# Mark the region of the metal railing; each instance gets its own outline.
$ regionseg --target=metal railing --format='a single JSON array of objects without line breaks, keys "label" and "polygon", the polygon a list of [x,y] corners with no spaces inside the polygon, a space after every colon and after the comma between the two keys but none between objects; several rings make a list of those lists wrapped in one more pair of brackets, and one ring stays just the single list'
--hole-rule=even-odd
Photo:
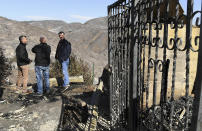
[{"label": "metal railing", "polygon": [[[184,0],[187,4],[187,10],[184,12],[178,0],[119,0],[108,7],[108,34],[109,64],[111,69],[110,84],[110,98],[111,120],[111,130],[129,130],[133,131],[138,130],[191,130],[195,131],[199,129],[200,123],[200,108],[201,78],[200,53],[200,34],[201,24],[200,19],[201,11],[193,11],[194,0]],[[191,90],[195,95],[191,96]]]},{"label": "metal railing", "polygon": [[111,6],[111,9],[109,5],[109,17],[108,21],[109,33],[109,62],[111,66],[112,64],[112,75],[110,81],[111,89],[110,94],[111,115],[112,119],[111,124],[115,126],[117,126],[124,129],[126,127],[127,117],[126,119],[127,115],[128,96],[129,73],[129,63],[128,58],[130,55],[128,50],[130,49],[131,37],[130,17],[131,7],[131,2],[129,1],[118,1],[118,2]]}]

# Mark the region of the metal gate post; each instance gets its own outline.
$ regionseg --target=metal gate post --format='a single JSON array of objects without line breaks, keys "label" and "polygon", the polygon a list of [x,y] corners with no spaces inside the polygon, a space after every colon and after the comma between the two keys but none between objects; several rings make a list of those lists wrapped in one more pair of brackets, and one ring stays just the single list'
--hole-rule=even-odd
[{"label": "metal gate post", "polygon": [[[112,76],[111,67],[111,63],[110,58],[111,60],[110,49],[110,43],[109,28],[109,19],[108,22],[108,64],[110,73],[109,80],[110,95],[110,115],[112,113],[111,109],[112,110],[111,104],[112,106],[112,97],[111,93],[112,83]],[[109,18],[112,14],[110,13],[112,13],[109,8],[108,6],[108,16]],[[111,123],[110,124],[111,126]]]},{"label": "metal gate post", "polygon": [[[199,49],[198,60],[197,71],[195,83],[195,96],[193,106],[193,112],[191,124],[192,124],[190,130],[191,131],[201,131],[202,127],[202,59],[201,61],[202,55],[202,21],[201,19],[200,29],[200,38]],[[201,9],[202,7],[202,1],[201,3]],[[202,13],[201,14],[201,18],[202,18]],[[202,9],[200,10],[202,11]]]},{"label": "metal gate post", "polygon": [[137,102],[137,83],[138,76],[137,75],[138,58],[137,54],[138,50],[136,41],[135,36],[137,36],[135,29],[135,25],[133,24],[136,24],[138,20],[138,16],[136,12],[135,13],[135,8],[139,0],[132,0],[131,13],[131,42],[130,47],[131,45],[130,56],[130,72],[129,92],[129,126],[129,131],[137,131],[138,124],[137,117],[138,113]]}]

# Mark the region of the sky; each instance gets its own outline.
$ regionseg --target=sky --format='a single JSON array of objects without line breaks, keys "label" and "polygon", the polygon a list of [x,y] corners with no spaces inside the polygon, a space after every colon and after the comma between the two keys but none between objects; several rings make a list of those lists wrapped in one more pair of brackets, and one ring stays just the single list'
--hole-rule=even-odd
[{"label": "sky", "polygon": [[[2,0],[0,6],[0,16],[20,21],[39,20],[61,20],[65,21],[69,23],[74,22],[79,22],[83,23],[91,19],[99,17],[107,16],[107,6],[115,2],[117,0]],[[195,0],[194,9],[195,10],[200,10],[201,8],[201,0]],[[182,6],[186,11],[186,1],[188,0],[179,0]]]}]

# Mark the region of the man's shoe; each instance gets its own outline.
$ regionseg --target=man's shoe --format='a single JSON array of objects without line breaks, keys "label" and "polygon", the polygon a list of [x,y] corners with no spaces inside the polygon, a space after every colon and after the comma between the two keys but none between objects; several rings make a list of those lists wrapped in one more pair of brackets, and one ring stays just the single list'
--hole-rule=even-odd
[{"label": "man's shoe", "polygon": [[21,92],[22,95],[27,95],[32,93],[32,91],[25,89],[24,88]]},{"label": "man's shoe", "polygon": [[63,93],[69,89],[70,87],[70,85],[66,85],[68,86],[63,87],[62,93]]},{"label": "man's shoe", "polygon": [[17,87],[11,87],[10,89],[14,91],[18,91],[22,89],[23,88]]},{"label": "man's shoe", "polygon": [[45,95],[50,95],[50,90],[46,90]]},{"label": "man's shoe", "polygon": [[0,104],[4,103],[6,100],[2,99],[0,99]]},{"label": "man's shoe", "polygon": [[22,90],[19,90],[15,91],[15,93],[20,94],[22,94]]},{"label": "man's shoe", "polygon": [[42,97],[44,95],[40,93],[36,93],[34,94],[33,95],[33,96],[40,97]]}]

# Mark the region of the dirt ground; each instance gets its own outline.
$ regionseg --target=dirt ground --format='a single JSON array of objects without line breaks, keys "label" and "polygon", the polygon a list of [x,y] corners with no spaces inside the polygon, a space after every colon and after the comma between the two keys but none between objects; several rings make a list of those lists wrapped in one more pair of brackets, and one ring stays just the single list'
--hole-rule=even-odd
[{"label": "dirt ground", "polygon": [[[1,92],[0,111],[0,130],[3,131],[35,131],[44,131],[44,129],[47,131],[54,131],[58,130],[63,131],[83,131],[87,130],[91,128],[99,130],[100,129],[104,129],[104,126],[100,126],[104,123],[109,124],[108,120],[105,119],[105,117],[101,116],[104,113],[98,113],[95,116],[95,112],[101,111],[97,109],[97,105],[93,104],[95,94],[96,90],[96,86],[88,86],[75,84],[71,84],[71,88],[62,94],[59,87],[55,87],[51,88],[51,92],[49,95],[45,95],[41,97],[37,97],[32,94],[24,95],[18,94],[14,91],[9,88],[0,88]],[[95,126],[91,123],[94,123],[93,120],[97,120],[95,122]]]}]

